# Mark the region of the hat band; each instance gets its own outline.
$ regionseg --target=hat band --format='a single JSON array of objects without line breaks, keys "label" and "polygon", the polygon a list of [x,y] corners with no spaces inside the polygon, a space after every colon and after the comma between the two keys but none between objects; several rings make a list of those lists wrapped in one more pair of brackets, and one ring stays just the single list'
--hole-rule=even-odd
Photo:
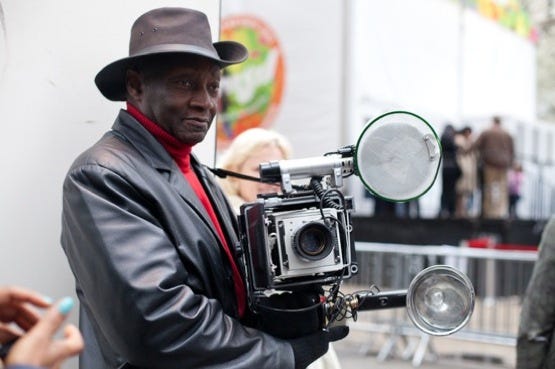
[{"label": "hat band", "polygon": [[189,53],[207,57],[213,59],[220,61],[221,60],[219,56],[215,51],[194,45],[182,44],[162,44],[145,48],[129,56],[131,57],[140,56],[151,54],[178,52]]}]

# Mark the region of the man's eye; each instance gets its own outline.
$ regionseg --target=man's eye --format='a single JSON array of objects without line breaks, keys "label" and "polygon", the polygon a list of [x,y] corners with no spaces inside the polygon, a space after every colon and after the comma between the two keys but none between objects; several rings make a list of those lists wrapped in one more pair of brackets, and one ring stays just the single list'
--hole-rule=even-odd
[{"label": "man's eye", "polygon": [[193,82],[189,80],[178,80],[177,83],[180,87],[191,88],[193,87]]},{"label": "man's eye", "polygon": [[212,91],[217,93],[218,92],[220,88],[220,84],[219,83],[215,83],[215,84],[210,85],[210,87],[209,87]]}]

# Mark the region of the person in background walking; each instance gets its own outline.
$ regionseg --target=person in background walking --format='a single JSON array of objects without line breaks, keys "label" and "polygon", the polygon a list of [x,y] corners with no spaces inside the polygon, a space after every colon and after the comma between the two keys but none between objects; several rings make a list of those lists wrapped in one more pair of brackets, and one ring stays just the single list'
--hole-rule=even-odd
[{"label": "person in background walking", "polygon": [[514,145],[512,136],[502,127],[501,118],[496,116],[493,118],[491,127],[482,132],[472,147],[478,152],[482,164],[483,176],[482,201],[482,216],[486,218],[506,218],[508,215],[508,191],[507,174],[509,169],[513,165],[514,157]]},{"label": "person in background walking", "polygon": [[472,208],[474,196],[477,186],[477,166],[476,153],[471,150],[473,142],[472,130],[468,125],[455,135],[455,144],[457,148],[456,158],[461,171],[461,175],[456,183],[456,217],[465,218],[469,216]]},{"label": "person in background walking", "polygon": [[509,202],[509,215],[511,219],[517,218],[517,213],[516,208],[517,204],[521,197],[521,191],[523,180],[523,168],[521,163],[515,163],[512,168],[508,172],[508,180]]},{"label": "person in background walking", "polygon": [[456,132],[452,124],[447,124],[441,136],[440,141],[443,153],[442,164],[442,181],[441,206],[439,216],[442,218],[448,218],[454,216],[455,212],[456,193],[455,188],[456,183],[461,174],[461,171],[456,159],[457,149],[455,142],[455,136]]}]

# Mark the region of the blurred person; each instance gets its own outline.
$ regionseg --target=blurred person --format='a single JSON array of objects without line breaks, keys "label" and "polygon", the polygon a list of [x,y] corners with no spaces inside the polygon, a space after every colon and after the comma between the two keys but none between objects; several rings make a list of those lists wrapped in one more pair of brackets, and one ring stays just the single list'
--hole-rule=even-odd
[{"label": "blurred person", "polygon": [[461,174],[456,183],[456,207],[455,216],[463,218],[468,217],[473,204],[474,196],[477,189],[477,163],[476,154],[472,149],[473,139],[471,127],[466,126],[457,133],[455,137],[455,144],[457,148],[456,155],[457,162],[461,170]]},{"label": "blurred person", "polygon": [[456,131],[452,124],[447,124],[440,138],[440,140],[442,151],[442,187],[439,216],[442,218],[448,218],[454,216],[455,212],[456,197],[455,186],[461,174],[461,170],[457,161],[457,147],[455,144],[455,137]]},{"label": "blurred person", "polygon": [[[225,170],[253,177],[259,177],[259,164],[265,162],[284,160],[291,158],[292,150],[289,141],[282,135],[275,131],[262,128],[250,128],[236,136],[220,160],[218,167]],[[219,183],[238,214],[242,204],[255,201],[258,194],[275,193],[280,191],[280,185],[257,182],[227,175],[225,178],[218,178]],[[335,351],[331,343],[328,352],[307,367],[310,369],[337,369],[341,367]]]},{"label": "blurred person", "polygon": [[[328,351],[329,342],[346,336],[348,329],[313,330],[301,337],[286,339],[275,337],[260,330],[265,319],[248,308],[244,264],[234,248],[238,243],[237,217],[211,174],[192,152],[193,147],[204,139],[216,115],[222,69],[244,61],[249,53],[242,44],[233,41],[213,42],[207,15],[196,10],[170,7],[154,9],[140,16],[131,27],[129,55],[105,66],[95,77],[96,86],[109,101],[126,101],[126,107],[120,111],[111,129],[73,162],[64,180],[61,243],[75,277],[76,289],[80,302],[80,325],[87,345],[80,359],[80,369],[135,368],[193,369],[198,368],[303,368]],[[275,321],[280,327],[290,322]]]},{"label": "blurred person", "polygon": [[[0,287],[0,348],[2,359],[6,369],[58,368],[67,358],[79,354],[84,347],[83,339],[78,329],[69,323],[63,330],[64,338],[55,338],[54,336],[65,320],[73,305],[73,299],[67,297],[52,306],[48,299],[33,291],[15,286]],[[39,315],[35,308],[49,308],[43,316]]]},{"label": "blurred person", "polygon": [[[222,169],[254,177],[259,177],[259,163],[277,160],[284,160],[290,158],[292,151],[289,141],[282,135],[278,132],[261,128],[252,128],[246,130],[234,138],[232,142],[221,158],[218,166]],[[280,188],[279,185],[259,182],[228,176],[224,179],[218,178],[218,181],[231,203],[237,213],[241,205],[246,202],[252,202],[256,199],[258,194],[279,192]]]},{"label": "blurred person", "polygon": [[514,144],[512,136],[502,127],[501,117],[493,116],[491,127],[483,131],[473,145],[473,149],[477,151],[482,168],[482,216],[486,218],[506,218],[508,215],[508,191],[507,174],[509,169],[513,165],[514,157]]},{"label": "blurred person", "polygon": [[517,361],[516,369],[550,369],[555,368],[555,216],[552,216],[544,228],[538,250],[538,257],[535,263],[522,303],[517,339],[516,351]]},{"label": "blurred person", "polygon": [[513,219],[518,217],[516,208],[521,196],[522,187],[524,176],[522,164],[516,162],[508,172],[508,182],[509,204],[509,217]]},{"label": "blurred person", "polygon": [[420,217],[420,204],[418,199],[411,200],[406,202],[395,202],[383,199],[373,194],[372,192],[365,189],[364,192],[364,196],[372,200],[374,204],[373,215],[375,217],[386,218],[415,219]]}]

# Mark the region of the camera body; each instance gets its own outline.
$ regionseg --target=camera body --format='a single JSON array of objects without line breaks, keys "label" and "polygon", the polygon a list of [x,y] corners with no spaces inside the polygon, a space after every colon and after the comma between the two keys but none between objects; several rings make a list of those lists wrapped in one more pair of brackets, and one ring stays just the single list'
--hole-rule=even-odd
[{"label": "camera body", "polygon": [[351,240],[350,213],[353,207],[352,199],[336,192],[326,194],[326,201],[322,201],[312,190],[283,194],[268,194],[261,196],[254,202],[242,205],[239,218],[242,248],[247,274],[249,301],[254,311],[256,311],[259,300],[275,294],[294,291],[308,285],[322,286],[335,283],[356,273],[357,267],[354,261],[354,245]]},{"label": "camera body", "polygon": [[[347,318],[355,319],[359,311],[401,307],[406,306],[410,317],[418,328],[429,334],[448,335],[462,328],[470,318],[474,305],[474,289],[465,275],[449,266],[435,265],[420,272],[413,280],[406,291],[380,292],[378,288],[347,294],[340,293],[341,282],[357,272],[354,244],[351,235],[350,213],[354,208],[352,198],[343,195],[340,189],[344,179],[355,173],[360,179],[368,191],[386,200],[401,202],[417,198],[429,190],[439,172],[441,149],[438,137],[428,123],[416,115],[406,112],[391,112],[378,117],[365,127],[355,146],[346,146],[322,157],[277,161],[260,164],[260,178],[237,176],[241,178],[281,185],[281,192],[259,195],[256,201],[241,206],[239,218],[239,232],[250,310],[247,323],[272,335],[286,339],[303,336],[328,327],[335,322]],[[299,186],[295,181],[308,179],[310,183]]]}]

